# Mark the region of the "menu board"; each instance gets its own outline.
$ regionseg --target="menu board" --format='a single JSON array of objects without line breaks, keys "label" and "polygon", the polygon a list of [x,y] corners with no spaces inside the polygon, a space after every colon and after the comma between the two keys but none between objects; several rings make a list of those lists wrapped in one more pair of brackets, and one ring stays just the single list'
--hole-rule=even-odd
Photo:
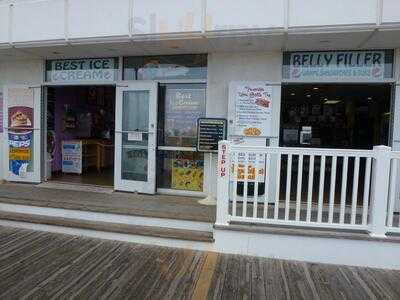
[{"label": "menu board", "polygon": [[235,110],[233,135],[237,136],[258,137],[264,137],[271,136],[272,112],[272,86],[265,82],[240,82],[236,87],[233,94],[234,106]]},{"label": "menu board", "polygon": [[197,150],[201,152],[218,152],[218,142],[226,139],[227,119],[205,118],[199,118],[198,121],[198,129],[197,127],[198,132],[197,141]]}]

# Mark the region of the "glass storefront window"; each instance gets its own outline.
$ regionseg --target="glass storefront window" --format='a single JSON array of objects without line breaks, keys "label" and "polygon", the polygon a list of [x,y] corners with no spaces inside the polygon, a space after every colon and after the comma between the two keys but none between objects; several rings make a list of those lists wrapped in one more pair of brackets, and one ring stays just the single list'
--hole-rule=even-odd
[{"label": "glass storefront window", "polygon": [[159,125],[158,144],[163,146],[182,147],[195,147],[197,143],[197,120],[205,116],[206,110],[206,88],[205,84],[168,84],[160,86],[159,117]]},{"label": "glass storefront window", "polygon": [[124,80],[150,80],[189,79],[207,79],[207,55],[203,54],[197,54],[195,55],[176,55],[162,56],[128,57],[124,58]]},{"label": "glass storefront window", "polygon": [[184,151],[158,151],[157,156],[157,184],[158,188],[162,188],[192,191],[203,191],[204,163],[204,153]]},{"label": "glass storefront window", "polygon": [[280,144],[284,147],[310,147],[364,149],[371,149],[376,145],[388,145],[391,114],[390,104],[391,100],[391,86],[387,84],[342,85],[332,84],[290,84],[282,86],[281,123]]}]

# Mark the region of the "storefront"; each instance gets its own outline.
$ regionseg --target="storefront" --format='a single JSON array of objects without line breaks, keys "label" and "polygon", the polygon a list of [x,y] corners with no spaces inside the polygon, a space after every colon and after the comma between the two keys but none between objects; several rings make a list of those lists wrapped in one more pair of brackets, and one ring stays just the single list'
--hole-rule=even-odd
[{"label": "storefront", "polygon": [[46,61],[45,83],[41,86],[9,85],[5,87],[5,109],[8,120],[5,129],[8,140],[4,158],[8,166],[5,180],[21,182],[35,182],[52,181],[105,186],[112,186],[117,190],[153,194],[157,192],[191,195],[203,195],[204,167],[204,154],[197,151],[197,120],[206,115],[207,55],[184,55],[176,56],[76,59]]},{"label": "storefront", "polygon": [[226,118],[231,138],[236,111],[232,111],[232,91],[244,82],[258,84],[266,81],[269,95],[267,126],[261,136],[268,146],[282,146],[369,149],[378,144],[393,145],[393,134],[399,125],[394,122],[395,69],[395,56],[393,50],[369,50],[363,51],[214,53],[190,55],[147,56],[50,60],[45,63],[44,82],[26,80],[26,85],[7,84],[4,89],[4,134],[9,139],[4,150],[5,180],[23,182],[59,181],[64,182],[112,186],[117,190],[144,193],[167,193],[198,196],[216,193],[215,175],[216,157],[210,154],[197,151],[197,120],[203,117]]},{"label": "storefront", "polygon": [[393,117],[392,106],[395,87],[394,70],[394,52],[390,50],[368,50],[364,51],[293,52],[284,53],[280,141],[280,146],[295,146],[333,148],[371,149],[376,145],[391,145],[391,135],[393,131]]}]

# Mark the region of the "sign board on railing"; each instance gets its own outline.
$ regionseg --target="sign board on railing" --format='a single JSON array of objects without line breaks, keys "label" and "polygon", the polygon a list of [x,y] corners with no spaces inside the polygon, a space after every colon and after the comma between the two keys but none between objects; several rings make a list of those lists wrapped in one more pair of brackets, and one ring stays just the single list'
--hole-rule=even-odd
[{"label": "sign board on railing", "polygon": [[[257,173],[257,181],[260,183],[265,181],[265,154],[253,153],[238,152],[236,153],[232,153],[231,162],[231,173],[233,176],[232,180],[234,179],[237,181],[244,181],[246,172],[245,168],[246,162],[246,156],[247,158],[247,182],[254,182],[256,178],[256,171]],[[235,166],[235,162],[237,162],[237,166]]]}]

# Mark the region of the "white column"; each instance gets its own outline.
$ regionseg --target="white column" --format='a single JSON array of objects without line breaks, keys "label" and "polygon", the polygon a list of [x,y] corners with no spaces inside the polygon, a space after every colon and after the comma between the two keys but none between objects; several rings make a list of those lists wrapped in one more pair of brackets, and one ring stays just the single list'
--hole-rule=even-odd
[{"label": "white column", "polygon": [[230,142],[226,141],[220,141],[219,144],[218,159],[217,197],[217,206],[216,225],[228,225],[229,217],[228,215],[229,211],[229,194],[230,172]]},{"label": "white column", "polygon": [[390,179],[391,152],[391,148],[386,146],[376,146],[372,149],[375,153],[375,158],[373,163],[371,187],[370,223],[370,235],[377,237],[386,237],[386,224],[387,214],[389,185]]}]

